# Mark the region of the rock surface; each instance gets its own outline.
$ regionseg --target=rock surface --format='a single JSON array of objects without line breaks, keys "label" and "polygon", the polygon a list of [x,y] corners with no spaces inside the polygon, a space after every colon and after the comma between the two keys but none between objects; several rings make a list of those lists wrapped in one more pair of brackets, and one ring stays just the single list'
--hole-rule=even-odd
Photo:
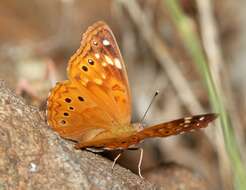
[{"label": "rock surface", "polygon": [[211,187],[209,187],[209,183],[203,177],[197,173],[183,166],[173,163],[168,163],[170,164],[165,164],[160,166],[157,168],[153,169],[146,173],[145,174],[146,179],[150,180],[153,183],[157,185],[162,186],[168,187],[168,190],[195,190],[199,189],[200,190],[204,190],[211,189]]}]

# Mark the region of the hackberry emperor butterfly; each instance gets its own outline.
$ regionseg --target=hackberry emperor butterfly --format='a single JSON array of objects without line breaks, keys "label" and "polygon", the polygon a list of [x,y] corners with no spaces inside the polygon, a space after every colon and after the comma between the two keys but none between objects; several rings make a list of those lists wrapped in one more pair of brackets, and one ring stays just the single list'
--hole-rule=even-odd
[{"label": "hackberry emperor butterfly", "polygon": [[[165,123],[158,124],[147,128],[143,128],[143,124],[139,123],[131,124],[131,101],[127,75],[125,65],[122,58],[117,44],[113,34],[109,27],[103,22],[98,22],[88,28],[84,35],[80,47],[70,60],[67,70],[68,80],[57,83],[51,92],[48,98],[47,114],[48,124],[63,137],[77,142],[75,148],[93,148],[106,150],[125,149],[134,148],[141,141],[153,137],[164,137],[177,134],[195,129],[206,127],[209,122],[213,121],[217,116],[213,113],[188,117]],[[139,167],[139,174],[142,178],[140,171],[140,164]]]}]

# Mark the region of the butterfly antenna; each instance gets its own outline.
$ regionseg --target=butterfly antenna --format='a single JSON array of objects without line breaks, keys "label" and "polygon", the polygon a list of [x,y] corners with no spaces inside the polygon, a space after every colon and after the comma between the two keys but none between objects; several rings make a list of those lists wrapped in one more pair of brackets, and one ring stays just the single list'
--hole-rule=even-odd
[{"label": "butterfly antenna", "polygon": [[156,97],[159,93],[159,91],[156,91],[153,97],[152,98],[150,103],[143,116],[140,122],[142,123],[144,120],[148,112]]}]

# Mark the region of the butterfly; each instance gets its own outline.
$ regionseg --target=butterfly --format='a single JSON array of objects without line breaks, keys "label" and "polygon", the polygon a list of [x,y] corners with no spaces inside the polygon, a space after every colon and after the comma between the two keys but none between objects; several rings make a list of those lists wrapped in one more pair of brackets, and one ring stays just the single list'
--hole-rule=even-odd
[{"label": "butterfly", "polygon": [[[213,113],[192,116],[163,123],[148,127],[144,127],[143,123],[131,123],[131,99],[126,67],[124,63],[118,46],[112,31],[106,23],[100,21],[90,26],[83,35],[80,47],[70,59],[68,64],[67,71],[68,80],[58,82],[54,88],[50,92],[47,103],[47,117],[48,125],[57,132],[61,137],[72,140],[76,142],[75,148],[80,149],[91,148],[95,150],[117,150],[134,149],[138,148],[138,144],[145,139],[155,137],[165,137],[205,127],[218,116]],[[142,177],[140,168],[143,155],[143,149],[141,149],[141,154],[138,168],[139,170],[139,176]],[[120,155],[120,153],[114,161],[112,168]]]}]

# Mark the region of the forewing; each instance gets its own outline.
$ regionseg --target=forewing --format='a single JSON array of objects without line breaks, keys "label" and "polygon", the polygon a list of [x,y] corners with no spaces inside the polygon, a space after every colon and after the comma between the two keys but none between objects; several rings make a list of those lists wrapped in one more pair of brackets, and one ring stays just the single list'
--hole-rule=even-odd
[{"label": "forewing", "polygon": [[81,93],[85,93],[100,107],[113,118],[118,125],[113,125],[109,124],[110,126],[129,125],[131,118],[131,104],[130,93],[125,65],[121,56],[117,43],[111,30],[104,22],[98,22],[91,26],[83,36],[80,48],[77,51],[72,57],[69,62],[68,73],[69,80],[76,84]]},{"label": "forewing", "polygon": [[80,48],[77,51],[71,58],[67,70],[68,78],[69,80],[57,84],[52,90],[48,98],[47,118],[49,125],[63,137],[81,142],[87,141],[92,139],[103,132],[107,132],[116,127],[129,126],[131,118],[131,109],[130,94],[127,75],[124,62],[123,61],[118,46],[110,29],[104,22],[99,22],[89,27],[83,37]]}]

